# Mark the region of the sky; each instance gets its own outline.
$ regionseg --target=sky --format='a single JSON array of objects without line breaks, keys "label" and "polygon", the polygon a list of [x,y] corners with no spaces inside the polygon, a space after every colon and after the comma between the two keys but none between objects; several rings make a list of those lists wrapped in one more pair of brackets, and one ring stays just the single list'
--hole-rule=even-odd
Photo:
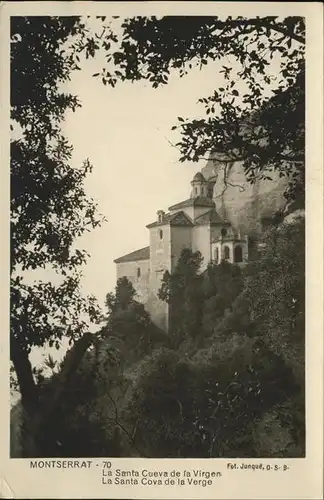
[{"label": "sky", "polygon": [[83,108],[68,113],[63,130],[74,147],[73,163],[80,164],[88,157],[94,168],[86,182],[86,192],[98,202],[100,211],[108,220],[101,228],[87,234],[80,243],[89,251],[91,257],[86,268],[83,282],[84,292],[95,294],[102,305],[106,294],[114,289],[116,278],[114,259],[149,244],[146,225],[155,220],[157,209],[167,210],[169,206],[188,198],[190,193],[190,182],[195,173],[205,165],[207,160],[202,160],[197,163],[179,162],[180,152],[174,145],[180,140],[180,134],[170,129],[176,124],[178,116],[196,118],[205,116],[203,105],[197,102],[199,98],[212,95],[215,88],[224,84],[224,76],[219,71],[224,61],[207,64],[202,70],[195,68],[182,78],[172,73],[169,84],[154,90],[148,82],[119,82],[115,88],[103,85],[100,79],[92,76],[100,67],[100,60],[86,61],[82,71],[75,72],[67,90],[79,96]]},{"label": "sky", "polygon": [[[88,157],[94,169],[85,182],[85,192],[98,203],[98,210],[108,220],[102,226],[82,236],[77,243],[78,248],[86,249],[91,256],[83,270],[82,288],[83,294],[94,294],[103,309],[106,294],[114,290],[116,282],[116,267],[113,261],[118,257],[149,244],[149,233],[146,225],[155,220],[158,209],[167,210],[169,206],[189,197],[191,188],[190,183],[195,173],[205,165],[206,159],[197,163],[179,162],[180,152],[174,145],[181,136],[170,128],[177,122],[177,116],[188,117],[204,116],[204,107],[197,102],[200,97],[212,95],[214,89],[223,82],[223,75],[219,73],[220,66],[216,63],[205,66],[203,70],[195,69],[182,78],[172,74],[168,85],[154,90],[147,82],[121,82],[114,88],[102,85],[101,80],[92,76],[100,67],[100,57],[93,60],[84,61],[81,71],[76,71],[64,89],[79,97],[82,107],[73,112],[68,112],[62,127],[63,132],[73,146],[72,166],[79,166]],[[58,281],[53,272],[41,270],[30,272],[30,279]],[[32,364],[40,365],[50,349],[46,348],[36,349],[31,354]],[[56,359],[60,359],[65,351],[64,347],[61,351],[50,350]],[[98,327],[94,325],[91,329],[95,331]]]},{"label": "sky", "polygon": [[82,103],[82,108],[68,114],[63,130],[74,147],[73,162],[76,166],[88,157],[94,168],[85,185],[87,194],[98,202],[100,212],[106,217],[107,223],[80,239],[80,245],[89,251],[91,257],[84,272],[83,288],[86,293],[94,293],[102,305],[106,294],[114,289],[116,279],[115,258],[148,245],[148,230],[145,226],[155,220],[157,209],[167,210],[170,205],[188,198],[190,191],[190,182],[194,174],[205,164],[204,160],[198,163],[179,163],[179,150],[173,146],[180,138],[177,132],[170,130],[180,116],[196,117],[204,111],[197,101],[200,96],[212,94],[218,77],[214,64],[202,71],[193,71],[182,79],[174,75],[169,84],[159,89],[152,89],[148,84],[121,82],[114,88],[104,86],[99,79],[92,77],[93,72],[97,69],[98,61],[89,61],[81,72],[76,72],[69,86],[70,91],[78,95]]},{"label": "sky", "polygon": [[[82,106],[74,112],[69,111],[62,125],[63,132],[74,148],[72,165],[77,167],[88,157],[94,168],[85,183],[86,193],[96,201],[100,212],[108,220],[101,227],[81,237],[76,246],[88,251],[90,257],[83,271],[82,290],[85,294],[94,294],[102,307],[107,293],[113,291],[116,283],[116,271],[114,259],[149,244],[148,224],[155,220],[157,209],[167,210],[169,206],[188,198],[190,193],[190,183],[195,173],[203,167],[207,160],[203,160],[198,163],[179,163],[180,151],[174,146],[180,138],[178,131],[171,131],[171,127],[176,124],[178,116],[193,118],[205,117],[204,107],[197,102],[199,98],[211,96],[214,90],[224,84],[224,77],[220,72],[223,61],[211,63],[201,68],[194,68],[183,78],[172,72],[168,84],[155,90],[148,82],[118,82],[115,88],[103,85],[100,79],[92,76],[103,67],[104,55],[99,53],[95,58],[81,62],[82,71],[75,71],[69,83],[64,85],[63,90],[78,96]],[[51,281],[57,280],[51,271],[31,272],[30,278]],[[39,365],[39,351],[35,351],[34,362]]]}]

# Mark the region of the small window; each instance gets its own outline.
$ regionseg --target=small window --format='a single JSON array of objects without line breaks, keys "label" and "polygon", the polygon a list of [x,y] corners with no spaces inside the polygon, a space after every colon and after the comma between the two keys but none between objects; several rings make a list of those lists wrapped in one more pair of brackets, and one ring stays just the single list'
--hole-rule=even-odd
[{"label": "small window", "polygon": [[159,236],[161,240],[163,237],[163,232],[160,228],[159,232]]},{"label": "small window", "polygon": [[222,228],[221,230],[221,234],[224,238],[227,234],[227,230],[224,228]]},{"label": "small window", "polygon": [[243,254],[242,247],[240,246],[236,246],[234,250],[234,261],[237,263],[239,263],[243,261]]},{"label": "small window", "polygon": [[199,188],[195,187],[195,195],[199,194],[198,193],[198,189]]},{"label": "small window", "polygon": [[219,251],[218,247],[216,247],[215,252],[215,262],[218,263],[219,261]]},{"label": "small window", "polygon": [[164,215],[165,215],[163,211],[159,211],[158,214],[158,221],[159,223],[163,223]]},{"label": "small window", "polygon": [[230,250],[228,246],[225,246],[224,249],[224,259],[227,260],[230,258]]},{"label": "small window", "polygon": [[141,275],[141,269],[139,268],[137,268],[137,277],[139,278]]}]

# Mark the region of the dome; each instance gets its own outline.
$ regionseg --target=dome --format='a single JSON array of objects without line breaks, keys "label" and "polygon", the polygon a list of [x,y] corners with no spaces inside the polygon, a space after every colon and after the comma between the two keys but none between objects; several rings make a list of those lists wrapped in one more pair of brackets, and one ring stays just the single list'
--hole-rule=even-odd
[{"label": "dome", "polygon": [[201,172],[197,172],[193,178],[193,182],[205,182],[205,180]]}]

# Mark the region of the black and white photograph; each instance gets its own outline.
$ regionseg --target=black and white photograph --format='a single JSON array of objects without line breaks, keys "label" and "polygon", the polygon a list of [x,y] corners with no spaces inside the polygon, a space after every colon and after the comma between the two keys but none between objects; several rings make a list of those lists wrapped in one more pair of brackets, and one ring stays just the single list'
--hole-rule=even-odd
[{"label": "black and white photograph", "polygon": [[306,18],[299,16],[254,15],[252,7],[249,16],[209,15],[125,15],[77,15],[47,15],[11,16],[10,23],[10,457],[25,459],[112,457],[158,459],[283,459],[306,458],[305,324],[306,320],[305,235],[306,212],[305,83]]}]

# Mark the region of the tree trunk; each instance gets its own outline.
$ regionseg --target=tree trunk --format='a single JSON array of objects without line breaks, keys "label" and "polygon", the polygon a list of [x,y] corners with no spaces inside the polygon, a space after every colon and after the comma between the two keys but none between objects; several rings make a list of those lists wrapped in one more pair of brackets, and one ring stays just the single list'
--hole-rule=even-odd
[{"label": "tree trunk", "polygon": [[60,374],[56,389],[51,399],[50,403],[43,413],[42,418],[44,422],[48,419],[55,410],[58,405],[63,393],[65,385],[69,382],[70,378],[77,369],[81,362],[87,350],[93,342],[95,338],[94,334],[86,333],[74,344],[69,354],[69,357],[66,361],[62,370]]},{"label": "tree trunk", "polygon": [[10,355],[16,372],[20,390],[22,410],[21,415],[21,448],[23,457],[28,457],[35,456],[37,453],[33,432],[33,422],[38,409],[38,391],[33,376],[31,363],[30,363],[27,350],[20,346],[17,341],[12,341],[11,346]]},{"label": "tree trunk", "polygon": [[17,375],[21,394],[22,414],[22,441],[21,445],[22,453],[22,457],[28,458],[43,457],[42,447],[39,440],[49,418],[58,406],[66,385],[71,377],[78,367],[85,353],[95,338],[92,334],[86,332],[74,345],[71,350],[64,366],[58,380],[56,389],[48,405],[43,408],[39,406],[38,390],[33,378],[32,367],[28,357],[28,353],[15,345],[11,347],[11,359],[14,365]]},{"label": "tree trunk", "polygon": [[[38,444],[37,457],[46,457],[53,454],[54,449],[56,454],[56,447],[57,445],[55,436],[51,436],[51,430],[49,427],[49,423],[52,417],[59,405],[62,397],[63,397],[65,389],[71,378],[79,366],[87,350],[94,340],[95,336],[89,333],[85,333],[74,345],[69,352],[66,360],[55,384],[53,393],[48,404],[41,408],[33,422],[33,432]],[[43,436],[47,436],[45,440]]]}]

